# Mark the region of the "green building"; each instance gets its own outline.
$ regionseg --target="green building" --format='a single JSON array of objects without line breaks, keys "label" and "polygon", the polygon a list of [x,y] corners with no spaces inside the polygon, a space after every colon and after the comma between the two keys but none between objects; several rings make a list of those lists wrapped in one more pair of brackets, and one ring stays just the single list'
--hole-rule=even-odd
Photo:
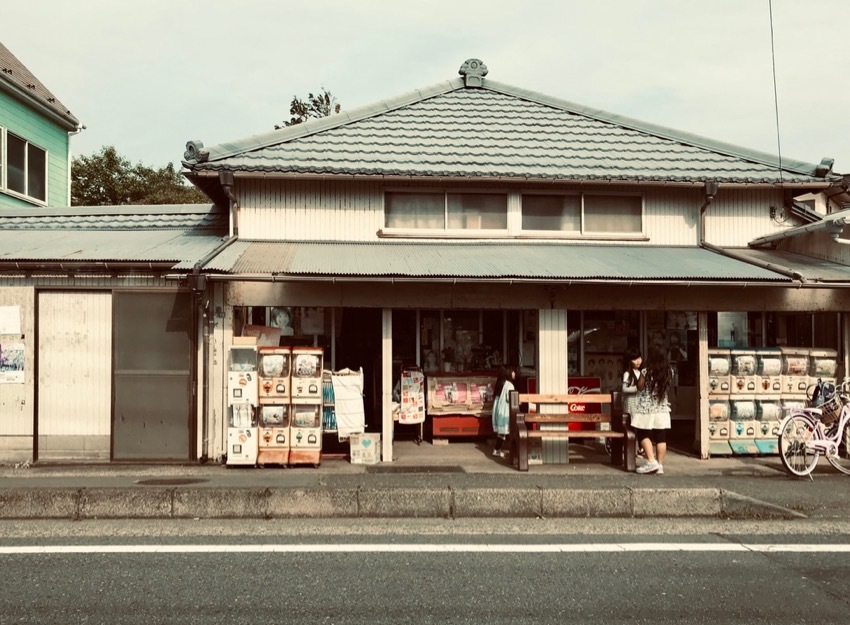
[{"label": "green building", "polygon": [[82,130],[82,123],[0,42],[0,208],[27,209],[49,206],[70,206],[70,136]]}]

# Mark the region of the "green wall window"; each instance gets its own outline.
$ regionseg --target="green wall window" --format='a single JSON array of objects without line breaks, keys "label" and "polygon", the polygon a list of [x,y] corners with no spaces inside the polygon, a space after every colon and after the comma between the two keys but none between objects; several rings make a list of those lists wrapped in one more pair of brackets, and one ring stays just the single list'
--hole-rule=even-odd
[{"label": "green wall window", "polygon": [[45,203],[47,196],[47,152],[12,133],[6,132],[5,158],[0,158],[0,164],[5,163],[5,186],[7,190]]}]

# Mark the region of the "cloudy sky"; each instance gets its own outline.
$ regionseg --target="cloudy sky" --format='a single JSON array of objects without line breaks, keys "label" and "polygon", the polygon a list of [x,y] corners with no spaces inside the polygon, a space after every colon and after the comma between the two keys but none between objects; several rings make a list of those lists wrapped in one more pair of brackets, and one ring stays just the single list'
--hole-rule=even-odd
[{"label": "cloudy sky", "polygon": [[462,61],[473,56],[484,60],[491,79],[614,113],[813,163],[832,156],[837,173],[850,173],[850,39],[846,31],[846,0],[772,0],[776,93],[780,120],[777,133],[769,0],[465,0],[146,0],[134,3],[112,0],[27,0],[3,4],[3,42],[88,128],[72,140],[74,154],[90,154],[109,144],[132,161],[157,166],[181,162],[186,140],[201,139],[207,146],[268,131],[287,118],[291,97],[328,88],[348,110],[456,77]]}]

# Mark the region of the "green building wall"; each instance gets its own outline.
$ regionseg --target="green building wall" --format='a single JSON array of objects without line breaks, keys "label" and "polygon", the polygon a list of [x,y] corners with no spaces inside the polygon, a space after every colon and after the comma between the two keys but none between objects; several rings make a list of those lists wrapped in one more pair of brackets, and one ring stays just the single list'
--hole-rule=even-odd
[{"label": "green building wall", "polygon": [[[70,206],[68,148],[70,139],[68,131],[41,113],[31,108],[20,100],[12,97],[7,93],[0,91],[0,126],[47,151],[48,172],[47,177],[47,206]],[[0,190],[0,208],[19,208],[27,210],[36,210],[44,205],[24,200]]]}]

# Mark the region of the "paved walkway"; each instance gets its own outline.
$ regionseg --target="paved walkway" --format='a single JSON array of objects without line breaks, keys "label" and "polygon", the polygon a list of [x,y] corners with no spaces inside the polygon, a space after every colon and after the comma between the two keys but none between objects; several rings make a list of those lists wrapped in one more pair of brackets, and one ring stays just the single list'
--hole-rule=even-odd
[{"label": "paved walkway", "polygon": [[850,508],[850,482],[823,462],[811,480],[787,477],[776,456],[731,456],[701,460],[683,450],[670,450],[663,476],[629,474],[610,464],[600,447],[572,444],[570,464],[532,466],[528,473],[516,472],[509,461],[491,456],[488,442],[451,442],[446,445],[400,441],[395,444],[394,462],[359,466],[342,457],[324,458],[320,467],[227,467],[219,464],[189,465],[110,464],[10,466],[0,467],[0,519],[43,518],[301,518],[366,517],[720,517],[757,519],[846,518]]}]

